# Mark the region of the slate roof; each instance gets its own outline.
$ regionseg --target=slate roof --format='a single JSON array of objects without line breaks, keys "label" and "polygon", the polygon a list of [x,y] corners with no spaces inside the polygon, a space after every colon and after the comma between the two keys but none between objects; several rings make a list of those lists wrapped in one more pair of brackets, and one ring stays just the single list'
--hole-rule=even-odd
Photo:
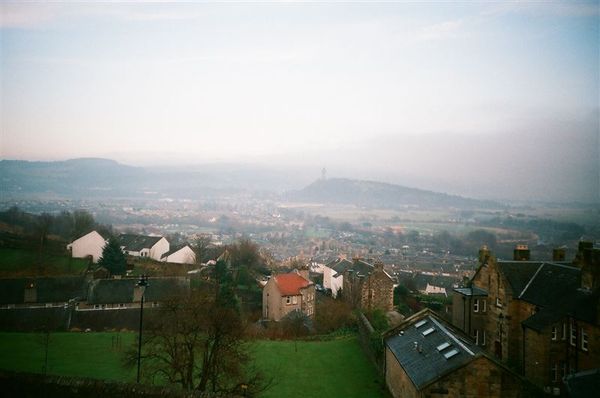
[{"label": "slate roof", "polygon": [[569,395],[569,397],[576,398],[592,397],[597,395],[598,391],[600,391],[600,369],[593,369],[591,370],[584,371],[569,375],[566,377],[565,382]]},{"label": "slate roof", "polygon": [[0,304],[23,304],[25,288],[31,285],[35,286],[37,298],[36,303],[53,303],[68,302],[70,299],[78,297],[82,299],[86,299],[86,283],[84,277],[78,276],[64,276],[62,277],[26,278],[0,279]]},{"label": "slate roof", "polygon": [[471,287],[461,288],[455,288],[454,291],[466,296],[487,296],[488,292],[485,290],[475,286]]},{"label": "slate roof", "polygon": [[542,264],[542,262],[530,261],[498,261],[498,267],[507,280],[512,290],[515,297],[519,295],[527,285],[527,284]]},{"label": "slate roof", "polygon": [[356,276],[366,276],[370,274],[374,269],[374,266],[364,261],[359,259],[360,260],[354,260],[349,267],[346,268],[346,270],[352,270]]},{"label": "slate roof", "polygon": [[385,337],[385,343],[415,386],[420,390],[432,382],[455,370],[460,368],[483,353],[481,349],[468,341],[462,338],[460,332],[455,331],[450,325],[436,317],[430,310],[424,310],[414,315]]},{"label": "slate roof", "polygon": [[[128,303],[133,302],[135,285],[136,286],[139,280],[135,278],[127,278],[123,279],[105,279],[95,280],[90,284],[88,298],[88,303],[93,304],[105,304]],[[169,278],[148,278],[148,286],[145,291],[145,301],[161,301],[173,294],[182,289],[189,290],[190,286],[189,278],[175,277]]]},{"label": "slate roof", "polygon": [[566,317],[571,317],[594,325],[598,322],[596,309],[600,300],[600,292],[592,292],[579,289],[576,289],[570,292],[555,296],[555,302],[541,309],[533,315],[522,322],[524,326],[540,332],[545,328],[557,323]]},{"label": "slate roof", "polygon": [[574,293],[580,286],[580,277],[581,273],[579,269],[575,267],[549,263],[545,263],[540,265],[538,269],[517,297],[534,305],[543,306],[553,305],[568,295]]},{"label": "slate roof", "polygon": [[119,237],[119,241],[124,250],[131,251],[140,251],[145,248],[150,248],[156,244],[159,240],[163,238],[162,236],[149,236],[130,234],[121,234]]},{"label": "slate roof", "polygon": [[344,270],[352,266],[352,262],[346,259],[338,258],[326,264],[326,266],[330,268],[336,272],[336,277],[337,275],[338,274],[343,274]]},{"label": "slate roof", "polygon": [[275,281],[277,287],[282,296],[300,295],[301,294],[300,290],[309,286],[313,283],[295,272],[290,273],[277,275],[273,277]]}]

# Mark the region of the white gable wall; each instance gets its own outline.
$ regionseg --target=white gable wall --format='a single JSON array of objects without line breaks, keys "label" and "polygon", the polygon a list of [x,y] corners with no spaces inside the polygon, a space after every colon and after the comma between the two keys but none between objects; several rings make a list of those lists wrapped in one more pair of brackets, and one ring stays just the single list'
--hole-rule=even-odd
[{"label": "white gable wall", "polygon": [[161,258],[163,254],[167,253],[170,249],[170,245],[168,241],[163,237],[160,240],[150,248],[149,256],[153,259],[161,262]]},{"label": "white gable wall", "polygon": [[184,246],[184,247],[177,251],[164,258],[164,261],[171,263],[188,264],[195,264],[195,254],[193,250],[188,246]]},{"label": "white gable wall", "polygon": [[106,244],[105,240],[97,231],[93,231],[75,240],[66,247],[71,250],[72,257],[77,258],[84,258],[88,256],[92,256],[93,262],[97,263],[102,254],[103,249]]},{"label": "white gable wall", "polygon": [[331,289],[332,295],[335,298],[339,289],[343,289],[343,274],[341,274],[336,277],[333,275],[336,275],[336,271],[324,265],[323,270],[324,270],[323,275],[323,287],[326,289]]}]

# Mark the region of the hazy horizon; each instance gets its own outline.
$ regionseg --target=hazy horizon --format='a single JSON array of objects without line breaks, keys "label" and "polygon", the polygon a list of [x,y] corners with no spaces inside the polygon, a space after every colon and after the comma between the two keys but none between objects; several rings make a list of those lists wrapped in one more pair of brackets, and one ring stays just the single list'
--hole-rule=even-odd
[{"label": "hazy horizon", "polygon": [[0,157],[4,159],[55,160],[84,157],[101,157],[141,166],[201,164],[215,162],[260,164],[268,167],[301,169],[316,177],[323,166],[331,176],[370,179],[481,198],[600,201],[599,2],[455,3],[206,3],[130,4],[108,3],[1,3],[0,37]]}]

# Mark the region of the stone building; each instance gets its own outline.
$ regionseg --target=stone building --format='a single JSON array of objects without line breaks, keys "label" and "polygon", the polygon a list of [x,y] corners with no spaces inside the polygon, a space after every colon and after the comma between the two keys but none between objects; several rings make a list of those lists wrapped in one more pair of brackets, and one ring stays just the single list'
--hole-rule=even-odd
[{"label": "stone building", "polygon": [[359,259],[355,258],[351,267],[347,267],[344,272],[343,279],[343,296],[354,308],[361,308],[368,311],[376,309],[380,309],[387,312],[393,310],[393,298],[394,280],[384,269],[384,265],[380,262],[376,262],[374,266]]},{"label": "stone building", "polygon": [[433,397],[437,396],[452,397],[524,397],[521,378],[468,339],[459,331],[446,322],[428,308],[407,319],[384,336],[385,348],[385,379],[387,387],[394,397]]},{"label": "stone building", "polygon": [[576,260],[570,263],[564,262],[564,250],[554,250],[554,261],[549,262],[529,261],[529,254],[522,245],[515,250],[515,261],[497,261],[485,247],[480,252],[480,265],[468,288],[455,289],[453,297],[453,324],[472,337],[476,345],[480,346],[547,392],[559,394],[564,392],[563,378],[571,373],[600,367],[600,313],[598,285],[600,280],[597,275],[600,264],[600,250],[585,242],[581,242]]}]

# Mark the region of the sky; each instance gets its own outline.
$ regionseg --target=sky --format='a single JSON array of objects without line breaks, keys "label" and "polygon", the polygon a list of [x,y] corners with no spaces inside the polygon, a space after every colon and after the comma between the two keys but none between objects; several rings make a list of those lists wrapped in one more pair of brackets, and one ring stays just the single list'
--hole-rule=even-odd
[{"label": "sky", "polygon": [[[130,164],[181,164],[189,162],[241,161],[329,168],[330,174],[375,179],[478,196],[598,200],[599,74],[599,2],[315,2],[307,3],[285,2],[52,3],[0,2],[0,159],[57,160],[80,157],[108,157]],[[516,179],[529,188],[510,192]]]}]

